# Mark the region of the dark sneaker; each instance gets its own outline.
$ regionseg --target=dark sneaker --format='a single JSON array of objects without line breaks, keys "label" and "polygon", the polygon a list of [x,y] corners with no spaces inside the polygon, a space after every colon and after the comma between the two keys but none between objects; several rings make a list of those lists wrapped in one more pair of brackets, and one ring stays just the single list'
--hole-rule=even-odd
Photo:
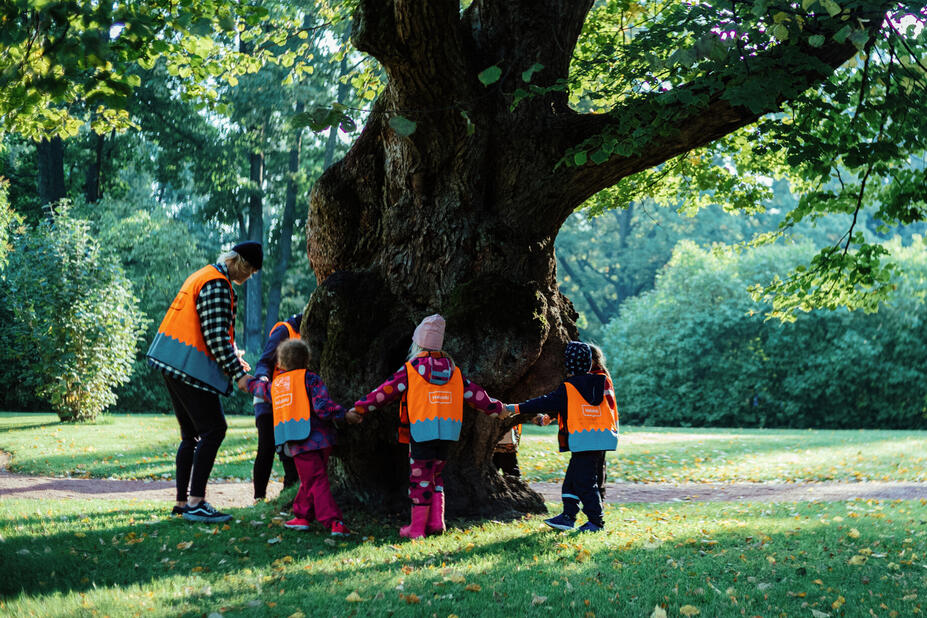
[{"label": "dark sneaker", "polygon": [[350,535],[350,531],[344,523],[339,520],[337,520],[332,523],[330,528],[331,536],[341,537],[345,537]]},{"label": "dark sneaker", "polygon": [[196,521],[208,523],[218,523],[225,522],[232,519],[232,515],[217,511],[214,507],[204,500],[195,506],[187,506],[185,511],[182,514],[183,518],[190,521]]},{"label": "dark sneaker", "polygon": [[552,518],[546,519],[545,518],[544,523],[553,528],[560,530],[572,530],[574,526],[575,520],[568,517],[562,513]]},{"label": "dark sneaker", "polygon": [[577,531],[578,533],[591,532],[597,532],[603,530],[604,527],[596,524],[590,521],[588,521],[580,527]]},{"label": "dark sneaker", "polygon": [[183,515],[186,511],[187,507],[185,506],[179,506],[175,505],[172,509],[171,514],[172,516]]}]

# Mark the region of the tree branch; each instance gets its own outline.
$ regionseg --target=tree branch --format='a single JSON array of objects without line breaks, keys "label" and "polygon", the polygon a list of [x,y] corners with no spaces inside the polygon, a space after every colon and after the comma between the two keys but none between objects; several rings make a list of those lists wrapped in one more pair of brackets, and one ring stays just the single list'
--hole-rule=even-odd
[{"label": "tree branch", "polygon": [[[589,138],[600,135],[619,133],[628,115],[641,120],[635,125],[653,129],[656,137],[639,152],[631,156],[613,155],[600,165],[560,166],[554,186],[562,187],[561,203],[564,217],[588,197],[626,177],[660,164],[676,156],[705,145],[754,122],[770,110],[756,112],[744,106],[733,105],[722,97],[728,86],[745,77],[741,72],[734,72],[724,80],[725,87],[718,89],[718,76],[709,74],[673,90],[643,98],[607,114],[572,114],[546,138],[563,145],[563,152],[581,145]],[[786,101],[826,78],[858,51],[851,41],[815,48],[807,44],[778,44],[751,59],[751,79],[761,79],[765,72],[780,83],[784,74],[792,78],[792,82],[779,87],[784,94],[776,99],[777,110]],[[822,20],[816,29],[828,33],[846,23],[839,20]],[[691,97],[679,98],[681,89],[695,97],[706,97],[708,102],[703,108],[683,101]],[[874,15],[862,15],[872,23],[870,34],[874,36],[881,26],[881,13]],[[790,65],[803,60],[817,61],[817,66],[805,66],[801,71],[792,71]],[[733,53],[728,66],[732,68],[742,63]],[[808,25],[805,32],[814,32]]]}]

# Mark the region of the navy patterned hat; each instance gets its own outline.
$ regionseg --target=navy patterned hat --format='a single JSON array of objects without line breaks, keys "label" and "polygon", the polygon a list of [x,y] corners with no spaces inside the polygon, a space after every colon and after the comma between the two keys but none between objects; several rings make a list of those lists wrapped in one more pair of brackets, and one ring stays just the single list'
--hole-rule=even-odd
[{"label": "navy patterned hat", "polygon": [[592,362],[592,355],[590,347],[585,343],[577,341],[569,341],[566,347],[565,354],[565,365],[568,374],[572,375],[588,373],[590,371]]}]

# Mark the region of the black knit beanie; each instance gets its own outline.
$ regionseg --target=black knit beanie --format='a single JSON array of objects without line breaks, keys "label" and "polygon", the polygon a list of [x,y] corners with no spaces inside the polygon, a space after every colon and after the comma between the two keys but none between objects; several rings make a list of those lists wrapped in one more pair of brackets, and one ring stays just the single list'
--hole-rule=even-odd
[{"label": "black knit beanie", "polygon": [[262,269],[263,257],[262,244],[255,241],[246,241],[235,245],[231,250],[237,253],[248,262],[248,264],[258,270]]}]

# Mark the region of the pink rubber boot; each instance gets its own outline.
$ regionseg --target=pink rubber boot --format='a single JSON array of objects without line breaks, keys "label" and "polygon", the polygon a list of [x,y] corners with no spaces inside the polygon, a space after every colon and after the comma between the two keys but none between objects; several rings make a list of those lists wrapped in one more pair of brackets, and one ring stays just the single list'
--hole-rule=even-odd
[{"label": "pink rubber boot", "polygon": [[444,517],[444,492],[436,492],[433,497],[428,519],[426,525],[426,533],[429,535],[436,535],[443,534],[446,529]]},{"label": "pink rubber boot", "polygon": [[410,525],[401,527],[399,533],[401,537],[412,539],[421,538],[425,536],[425,532],[426,522],[428,518],[430,507],[429,505],[413,505]]}]

